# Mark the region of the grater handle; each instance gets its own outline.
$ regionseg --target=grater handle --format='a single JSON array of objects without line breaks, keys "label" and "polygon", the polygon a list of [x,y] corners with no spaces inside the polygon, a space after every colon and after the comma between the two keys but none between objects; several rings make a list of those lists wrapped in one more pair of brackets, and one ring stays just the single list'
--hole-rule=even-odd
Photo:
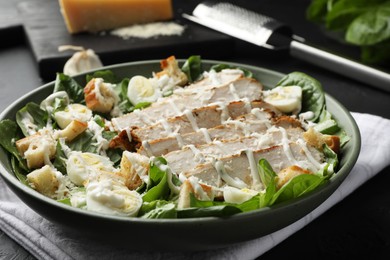
[{"label": "grater handle", "polygon": [[290,44],[290,55],[293,57],[298,58],[307,62],[324,68],[348,77],[378,88],[382,90],[390,92],[390,74],[373,68],[330,53],[308,45],[298,41],[292,40]]}]

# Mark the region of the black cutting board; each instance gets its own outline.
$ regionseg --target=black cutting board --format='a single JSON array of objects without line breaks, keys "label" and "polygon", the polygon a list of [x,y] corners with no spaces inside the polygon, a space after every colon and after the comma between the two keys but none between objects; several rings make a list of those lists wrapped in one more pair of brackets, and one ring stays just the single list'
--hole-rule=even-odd
[{"label": "black cutting board", "polygon": [[181,12],[190,12],[198,1],[182,0],[173,1],[175,13],[175,21],[185,26],[184,32],[181,36],[176,35],[172,36],[161,36],[154,38],[140,39],[142,38],[132,38],[125,40],[119,37],[108,34],[103,35],[99,34],[90,34],[86,33],[82,34],[72,35],[67,32],[63,18],[61,14],[58,1],[54,0],[32,0],[22,2],[17,5],[19,16],[22,22],[27,39],[38,65],[40,76],[46,81],[54,79],[56,72],[62,71],[64,65],[74,52],[73,51],[59,52],[58,47],[62,45],[70,45],[81,46],[92,49],[99,55],[104,65],[119,63],[138,60],[157,59],[162,59],[174,54],[178,58],[186,58],[191,55],[200,55],[206,59],[215,59],[227,57],[233,51],[234,43],[233,39],[227,36],[192,23],[185,21],[181,17]]},{"label": "black cutting board", "polygon": [[22,23],[17,10],[16,6],[22,0],[0,0],[0,48],[4,48],[17,45],[23,43],[23,35],[24,37]]}]

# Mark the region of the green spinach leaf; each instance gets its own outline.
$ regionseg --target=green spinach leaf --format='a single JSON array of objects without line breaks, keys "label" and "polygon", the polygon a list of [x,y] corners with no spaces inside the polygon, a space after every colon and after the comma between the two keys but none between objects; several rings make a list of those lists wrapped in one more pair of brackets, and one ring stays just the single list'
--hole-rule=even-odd
[{"label": "green spinach leaf", "polygon": [[302,112],[311,111],[314,113],[314,117],[310,121],[317,122],[322,112],[326,108],[325,99],[325,94],[322,87],[321,83],[317,80],[310,76],[304,73],[300,72],[293,72],[288,74],[277,83],[277,86],[301,86],[303,95],[302,100]]},{"label": "green spinach leaf", "polygon": [[154,200],[156,201],[148,202],[144,202],[143,205],[140,210],[139,215],[141,218],[158,219],[162,218],[167,219],[177,218],[176,206],[174,203],[162,200]]},{"label": "green spinach leaf", "polygon": [[84,88],[80,85],[71,77],[62,73],[57,73],[56,79],[55,81],[54,92],[63,91],[67,92],[71,103],[78,103],[85,104],[84,95]]},{"label": "green spinach leaf", "polygon": [[390,1],[383,4],[369,9],[350,23],[346,32],[346,40],[351,43],[364,46],[369,45],[373,45],[384,41],[390,39]]},{"label": "green spinach leaf", "polygon": [[271,202],[272,205],[296,198],[297,198],[315,189],[325,182],[325,178],[315,174],[302,174],[297,176],[296,176],[290,180],[277,191],[274,196]]},{"label": "green spinach leaf", "polygon": [[16,113],[16,121],[25,136],[29,136],[29,130],[34,130],[36,131],[45,127],[47,123],[48,117],[49,116],[47,112],[41,109],[39,105],[33,102],[29,102],[21,109]]},{"label": "green spinach leaf", "polygon": [[99,70],[101,71],[97,71],[92,74],[88,74],[86,77],[86,82],[89,82],[91,79],[96,78],[102,78],[104,82],[106,82],[114,84],[118,83],[119,81],[116,75],[110,70]]},{"label": "green spinach leaf", "polygon": [[194,56],[191,56],[186,60],[181,69],[186,75],[190,83],[195,81],[201,77],[202,73],[202,68],[201,57],[197,55],[192,55]]}]

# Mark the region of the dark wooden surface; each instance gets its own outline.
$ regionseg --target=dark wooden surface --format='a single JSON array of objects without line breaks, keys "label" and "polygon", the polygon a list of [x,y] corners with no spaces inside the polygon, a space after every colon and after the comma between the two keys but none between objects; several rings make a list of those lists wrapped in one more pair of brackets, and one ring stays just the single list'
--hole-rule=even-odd
[{"label": "dark wooden surface", "polygon": [[[367,259],[390,259],[390,191],[388,187],[390,182],[390,166],[376,176],[339,203],[304,228],[287,239],[263,255],[260,259],[354,259],[360,257]],[[323,85],[326,92],[338,100],[350,111],[374,114],[390,119],[390,93],[379,90],[345,77],[292,58],[284,53],[274,53],[234,40],[234,50],[230,52],[225,46],[219,46],[226,56],[226,60],[245,63],[286,73],[294,71],[302,71],[318,79]],[[24,38],[22,27],[14,23],[11,30],[15,38],[13,44],[1,45],[0,52],[0,111],[6,107],[17,98],[47,81],[39,77],[39,68],[33,53]],[[295,33],[320,46],[348,55],[353,58],[358,59],[358,49],[344,45],[324,35],[322,30],[305,19],[305,11],[310,0],[243,0],[238,2],[260,12],[276,18],[290,25]],[[0,231],[0,259],[34,259],[26,251]],[[22,1],[0,0],[0,15],[4,14],[2,7],[11,3],[17,3]],[[152,59],[168,55],[157,51],[149,53],[146,57]],[[193,4],[198,1],[185,0],[187,4]],[[0,28],[0,33],[10,29]],[[209,59],[209,55],[204,55],[203,59]],[[193,47],[187,47],[190,53]],[[3,17],[0,16],[0,24]]]},{"label": "dark wooden surface", "polygon": [[[73,54],[73,51],[58,52],[58,46],[65,45],[71,45],[80,46],[93,49],[100,57],[104,64],[122,63],[122,62],[146,59],[150,57],[163,58],[174,52],[177,57],[187,57],[193,53],[197,53],[208,56],[212,58],[223,58],[227,52],[221,49],[220,46],[225,46],[225,50],[231,53],[233,46],[232,40],[228,37],[220,33],[212,31],[196,25],[186,27],[182,35],[164,36],[153,37],[145,39],[137,38],[124,39],[112,35],[108,32],[104,34],[100,34],[81,33],[76,35],[72,35],[67,32],[64,21],[61,15],[58,1],[48,0],[26,0],[17,4],[18,14],[25,31],[28,42],[37,61],[40,75],[46,80],[52,80],[56,72],[61,71],[66,60]],[[182,1],[173,1],[173,4],[175,12],[174,21],[184,25],[181,16],[181,12],[190,8],[190,2],[180,3],[180,9],[177,3]]]}]

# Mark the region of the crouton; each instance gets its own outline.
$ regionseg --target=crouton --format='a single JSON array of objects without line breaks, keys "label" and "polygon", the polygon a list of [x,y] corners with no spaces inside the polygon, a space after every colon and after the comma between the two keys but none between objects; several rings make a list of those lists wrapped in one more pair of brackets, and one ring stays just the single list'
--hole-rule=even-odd
[{"label": "crouton", "polygon": [[296,176],[303,174],[311,174],[313,173],[300,167],[295,165],[291,165],[293,166],[290,166],[281,170],[277,175],[277,189],[280,189],[283,185]]},{"label": "crouton", "polygon": [[318,132],[313,129],[315,128],[310,127],[304,134],[303,132],[303,136],[306,142],[310,145],[315,147],[320,150],[322,150],[323,145],[326,144],[328,145],[330,149],[332,149],[335,153],[339,153],[340,149],[340,139],[338,136],[330,135],[325,135]]},{"label": "crouton", "polygon": [[109,83],[105,83],[102,78],[92,78],[87,84],[84,89],[84,94],[87,107],[93,111],[104,113],[109,113],[113,109],[117,102],[118,98],[116,94],[113,90]]},{"label": "crouton", "polygon": [[56,150],[56,141],[49,135],[43,135],[40,133],[36,133],[38,134],[31,135],[16,141],[16,147],[20,154],[26,159],[27,163],[27,167],[30,169],[36,169],[41,167],[46,164],[50,164],[50,160],[54,158]]},{"label": "crouton", "polygon": [[76,120],[74,120],[63,129],[58,132],[58,137],[60,137],[64,138],[68,141],[71,141],[86,130],[88,127],[88,123],[83,122]]},{"label": "crouton", "polygon": [[180,86],[183,86],[187,84],[188,80],[187,75],[179,68],[178,63],[175,57],[176,56],[171,56],[166,59],[162,60],[160,63],[162,71],[161,71],[155,74],[159,78],[165,75],[169,76],[169,77],[174,79],[175,83]]},{"label": "crouton", "polygon": [[125,185],[131,190],[138,188],[142,184],[142,180],[140,176],[146,175],[149,168],[149,158],[145,156],[135,153],[133,153],[126,151],[123,152],[120,167],[120,171],[121,172],[117,173],[125,179]]},{"label": "crouton", "polygon": [[46,165],[42,167],[42,168],[34,170],[27,175],[27,179],[31,187],[40,193],[46,196],[51,198],[55,198],[56,196],[56,190],[57,192],[59,186],[59,182],[54,171],[50,166]]}]

